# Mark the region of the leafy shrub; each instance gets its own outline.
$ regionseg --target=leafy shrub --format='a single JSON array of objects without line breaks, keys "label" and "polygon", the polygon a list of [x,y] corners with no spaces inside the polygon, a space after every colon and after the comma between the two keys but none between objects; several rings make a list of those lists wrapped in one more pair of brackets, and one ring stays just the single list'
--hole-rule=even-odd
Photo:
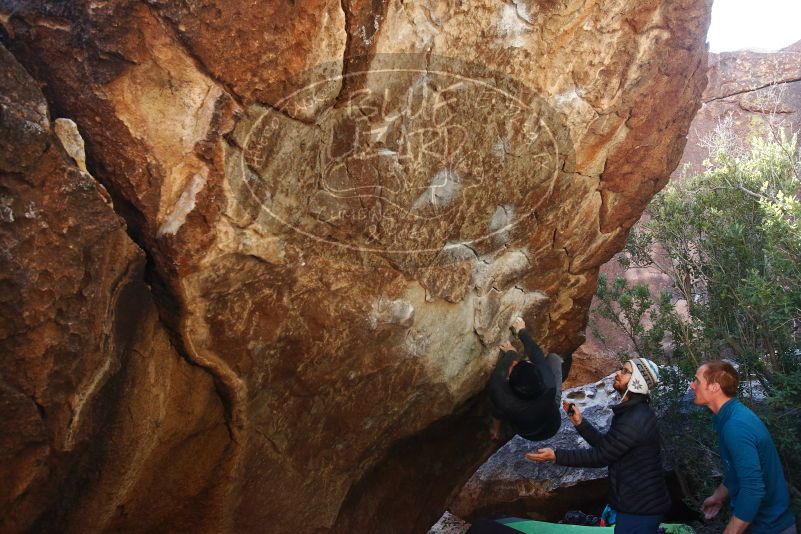
[{"label": "leafy shrub", "polygon": [[631,233],[621,263],[626,267],[648,267],[662,272],[669,281],[670,289],[654,298],[647,286],[600,276],[594,313],[610,322],[630,339],[633,355],[626,348],[618,353],[622,359],[634,356],[653,358],[663,365],[663,383],[655,402],[662,416],[666,453],[674,462],[690,506],[697,508],[720,482],[720,469],[715,436],[708,411],[693,407],[685,392],[699,364],[724,357],[736,360],[745,383],[756,383],[756,388],[741,388],[740,398],[758,412],[767,425],[780,452],[797,513],[801,511],[801,324],[801,205],[798,199],[801,182],[796,138],[779,134],[770,140],[754,138],[749,150],[731,150],[731,135],[712,147],[712,157],[702,174],[671,182],[650,204],[643,219]]}]

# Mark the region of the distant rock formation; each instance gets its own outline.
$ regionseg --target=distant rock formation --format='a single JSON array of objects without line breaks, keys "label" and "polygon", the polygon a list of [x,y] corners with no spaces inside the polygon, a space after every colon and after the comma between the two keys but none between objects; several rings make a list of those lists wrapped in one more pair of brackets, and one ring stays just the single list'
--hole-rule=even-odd
[{"label": "distant rock formation", "polygon": [[2,514],[5,530],[123,531],[304,532],[419,531],[432,525],[450,493],[491,453],[480,395],[513,316],[523,315],[548,351],[565,352],[579,345],[599,267],[620,249],[630,226],[677,165],[706,81],[705,37],[711,0],[443,2],[305,0],[296,2],[122,0],[69,2],[0,0],[0,38],[34,80],[5,53],[3,75],[28,88],[20,94],[2,92],[2,169],[3,399],[3,469]]},{"label": "distant rock formation", "polygon": [[[708,70],[709,82],[704,92],[702,105],[692,122],[685,151],[680,164],[674,174],[701,172],[703,160],[710,157],[702,142],[720,126],[729,127],[734,135],[745,143],[752,133],[766,134],[784,127],[787,133],[801,131],[801,40],[794,45],[774,53],[760,53],[747,51],[710,54]],[[690,166],[685,170],[685,164]]]}]

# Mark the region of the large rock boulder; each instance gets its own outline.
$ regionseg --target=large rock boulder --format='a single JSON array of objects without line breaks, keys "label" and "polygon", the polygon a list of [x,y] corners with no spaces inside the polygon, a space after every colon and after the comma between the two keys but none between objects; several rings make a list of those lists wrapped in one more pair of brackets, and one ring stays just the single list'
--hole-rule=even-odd
[{"label": "large rock boulder", "polygon": [[108,194],[83,167],[82,140],[73,122],[63,119],[51,121],[42,91],[4,47],[0,46],[0,283],[0,502],[0,532],[41,531],[63,526],[66,531],[139,530],[193,528],[220,511],[212,506],[229,439],[222,403],[210,374],[188,362],[173,350],[143,278],[145,255],[127,235],[124,222],[114,211]]},{"label": "large rock boulder", "polygon": [[[209,530],[293,532],[383,528],[387,531],[422,530],[434,522],[450,490],[486,457],[480,394],[512,317],[524,315],[547,350],[562,352],[578,346],[600,265],[617,251],[650,197],[662,187],[678,161],[705,82],[706,58],[704,43],[710,0],[632,2],[619,0],[440,3],[307,1],[265,4],[241,0],[62,2],[1,0],[2,40],[39,82],[54,110],[76,122],[86,144],[86,165],[108,191],[132,238],[147,252],[147,275],[171,345],[159,345],[159,323],[132,336],[136,342],[187,369],[183,380],[199,382],[192,394],[213,391],[205,406],[196,399],[185,427],[224,419],[227,442],[215,436],[202,454],[166,442],[152,445],[163,460],[115,475],[108,457],[93,456],[97,471],[120,482],[113,506],[82,487],[58,524],[72,530],[125,529],[154,512],[145,491],[185,475],[193,481],[156,508],[177,518],[197,512]],[[97,440],[117,452],[137,434],[121,420],[116,442]],[[118,284],[120,268],[85,256],[83,261]],[[131,421],[150,417],[156,408],[146,403],[130,406]],[[108,316],[98,315],[87,332],[112,332]],[[99,352],[76,365],[101,360],[114,346],[95,343]],[[87,412],[80,417],[108,433],[108,422]],[[119,244],[107,260],[125,264],[125,248]],[[64,395],[76,395],[84,381],[63,383]],[[114,306],[85,303],[94,313]],[[178,410],[184,403],[165,402],[163,409]],[[181,468],[188,460],[195,466],[190,477]],[[168,375],[158,364],[154,369],[159,381]],[[114,386],[113,395],[133,394]]]}]

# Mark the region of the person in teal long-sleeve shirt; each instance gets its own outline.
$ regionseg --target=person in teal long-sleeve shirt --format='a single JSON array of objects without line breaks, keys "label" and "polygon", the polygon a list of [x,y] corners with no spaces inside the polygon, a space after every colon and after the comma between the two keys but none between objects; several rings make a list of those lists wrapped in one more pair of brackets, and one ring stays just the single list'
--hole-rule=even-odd
[{"label": "person in teal long-sleeve shirt", "polygon": [[699,367],[691,386],[695,394],[694,403],[707,406],[713,413],[713,422],[718,438],[718,445],[723,466],[724,480],[714,493],[703,502],[702,509],[706,518],[710,519],[717,515],[725,501],[729,498],[732,509],[732,516],[723,534],[738,534],[746,531],[757,534],[797,534],[795,518],[789,508],[790,499],[778,452],[765,425],[754,413],[735,398],[739,381],[738,373],[730,363],[723,361],[712,361]]}]

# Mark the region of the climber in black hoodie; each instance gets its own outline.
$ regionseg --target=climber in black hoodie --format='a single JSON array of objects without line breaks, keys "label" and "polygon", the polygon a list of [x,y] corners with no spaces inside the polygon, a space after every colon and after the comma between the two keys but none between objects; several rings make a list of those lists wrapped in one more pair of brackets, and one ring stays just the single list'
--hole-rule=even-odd
[{"label": "climber in black hoodie", "polygon": [[492,374],[489,384],[489,394],[493,407],[492,440],[500,440],[501,421],[508,421],[515,433],[531,441],[545,440],[555,435],[560,426],[561,418],[559,410],[563,369],[563,359],[555,354],[544,355],[542,350],[525,329],[525,322],[519,317],[513,322],[512,329],[523,344],[528,360],[523,360],[508,341],[500,345],[502,355]]}]

